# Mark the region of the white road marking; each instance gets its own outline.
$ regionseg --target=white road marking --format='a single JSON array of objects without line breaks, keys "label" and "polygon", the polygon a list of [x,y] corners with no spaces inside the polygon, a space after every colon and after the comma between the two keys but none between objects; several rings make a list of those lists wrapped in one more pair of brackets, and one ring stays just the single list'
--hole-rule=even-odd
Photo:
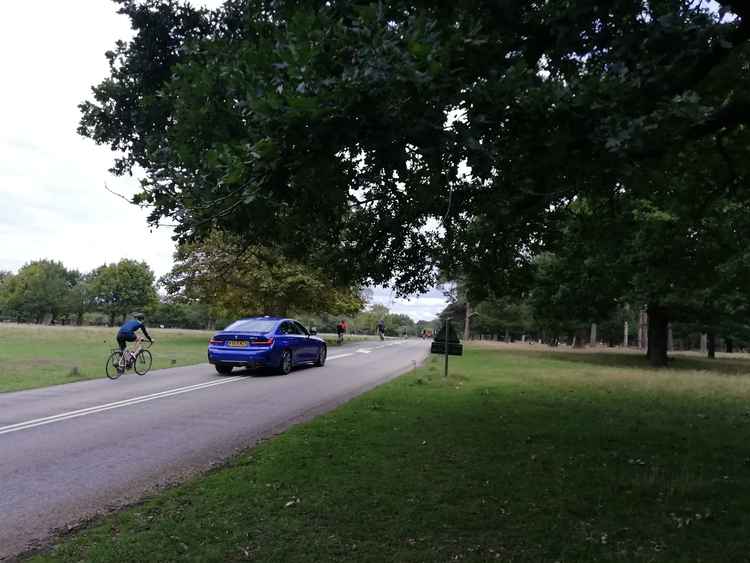
[{"label": "white road marking", "polygon": [[334,356],[328,356],[328,358],[326,359],[331,360],[346,357],[352,356],[355,354],[353,353],[347,353],[345,354],[341,354]]},{"label": "white road marking", "polygon": [[358,349],[357,352],[358,353],[368,354],[372,352],[372,350],[364,349]]},{"label": "white road marking", "polygon": [[230,378],[172,389],[149,395],[142,396],[106,404],[99,405],[79,410],[66,412],[51,416],[22,422],[2,427],[0,427],[0,435],[63,421],[79,417],[115,409],[163,398],[233,382],[244,379],[241,375]]}]

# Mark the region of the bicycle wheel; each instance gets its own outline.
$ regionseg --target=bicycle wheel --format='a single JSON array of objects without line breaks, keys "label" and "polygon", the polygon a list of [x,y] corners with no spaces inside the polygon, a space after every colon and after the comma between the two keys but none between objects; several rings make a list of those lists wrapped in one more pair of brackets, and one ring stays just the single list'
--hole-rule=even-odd
[{"label": "bicycle wheel", "polygon": [[106,374],[108,378],[114,380],[120,377],[124,371],[124,369],[120,368],[120,361],[122,356],[122,352],[116,351],[111,354],[108,359],[106,365]]},{"label": "bicycle wheel", "polygon": [[151,353],[147,350],[141,350],[137,355],[134,362],[133,366],[135,371],[138,375],[144,375],[150,370],[152,363],[152,357]]}]

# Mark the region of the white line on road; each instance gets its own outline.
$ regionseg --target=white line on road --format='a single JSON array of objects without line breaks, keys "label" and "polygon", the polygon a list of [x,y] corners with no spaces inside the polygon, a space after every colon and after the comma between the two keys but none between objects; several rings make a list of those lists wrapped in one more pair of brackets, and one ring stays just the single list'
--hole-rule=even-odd
[{"label": "white line on road", "polygon": [[354,353],[348,353],[344,354],[340,354],[335,356],[328,356],[327,360],[332,360],[340,358],[347,357],[355,355]]},{"label": "white line on road", "polygon": [[177,395],[237,381],[245,378],[241,376],[237,376],[226,379],[187,386],[164,391],[161,392],[96,406],[51,416],[22,422],[2,427],[0,427],[0,435],[27,429],[97,413],[137,404],[158,399]]}]

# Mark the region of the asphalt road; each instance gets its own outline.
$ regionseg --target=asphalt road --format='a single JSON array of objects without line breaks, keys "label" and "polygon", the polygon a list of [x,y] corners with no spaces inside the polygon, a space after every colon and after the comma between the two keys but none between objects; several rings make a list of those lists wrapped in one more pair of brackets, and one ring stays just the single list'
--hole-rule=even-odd
[{"label": "asphalt road", "polygon": [[81,521],[139,499],[164,486],[211,467],[236,452],[299,421],[306,420],[408,370],[424,359],[429,350],[423,340],[353,343],[330,349],[327,364],[321,368],[299,368],[286,376],[260,375],[234,371],[230,376],[219,376],[209,364],[155,371],[141,377],[130,372],[116,381],[102,379],[0,395],[0,560],[48,542],[57,532],[69,529]]}]

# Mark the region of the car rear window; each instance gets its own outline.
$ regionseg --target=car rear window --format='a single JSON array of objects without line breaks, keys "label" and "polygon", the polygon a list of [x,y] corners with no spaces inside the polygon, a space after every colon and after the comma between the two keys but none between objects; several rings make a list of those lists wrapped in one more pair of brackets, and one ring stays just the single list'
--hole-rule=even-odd
[{"label": "car rear window", "polygon": [[255,319],[250,319],[248,320],[240,320],[233,323],[223,330],[227,331],[250,332],[263,332],[261,333],[270,332],[275,326],[277,322],[273,320]]}]

